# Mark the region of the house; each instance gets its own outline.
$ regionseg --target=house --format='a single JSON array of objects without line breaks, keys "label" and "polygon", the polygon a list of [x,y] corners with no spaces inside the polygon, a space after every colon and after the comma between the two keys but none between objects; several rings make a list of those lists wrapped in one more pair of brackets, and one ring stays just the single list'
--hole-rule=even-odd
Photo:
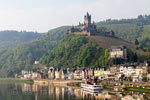
[{"label": "house", "polygon": [[91,79],[93,78],[94,74],[94,69],[93,68],[89,68],[88,71],[88,78]]},{"label": "house", "polygon": [[62,68],[57,68],[55,71],[55,78],[56,80],[60,80],[62,77]]},{"label": "house", "polygon": [[39,64],[39,61],[35,61],[34,63],[35,65]]},{"label": "house", "polygon": [[131,75],[135,73],[135,71],[133,67],[134,66],[127,66],[125,67],[124,68],[124,72],[123,72],[126,77],[130,77]]},{"label": "house", "polygon": [[150,74],[147,74],[147,78],[150,83]]},{"label": "house", "polygon": [[84,68],[82,71],[82,79],[87,79],[88,77],[88,70]]},{"label": "house", "polygon": [[105,70],[107,71],[104,71],[104,79],[107,80],[109,75],[110,75],[110,71],[109,70]]},{"label": "house", "polygon": [[30,72],[31,71],[23,70],[21,72],[22,75],[29,74]]},{"label": "house", "polygon": [[94,71],[94,77],[99,77],[97,78],[103,80],[104,74],[104,69],[100,68],[95,68]]},{"label": "house", "polygon": [[118,70],[117,66],[113,66],[109,68],[110,72],[110,74],[114,74],[115,76],[115,74]]},{"label": "house", "polygon": [[67,68],[67,79],[70,80],[74,80],[74,73],[76,69],[72,68]]},{"label": "house", "polygon": [[125,46],[111,46],[113,47],[109,48],[109,58],[113,58],[111,59],[115,58],[119,58],[126,59],[127,57],[127,51]]},{"label": "house", "polygon": [[76,71],[75,69],[74,75],[74,79],[78,80],[82,79],[82,69],[77,69]]},{"label": "house", "polygon": [[145,75],[149,74],[148,73],[148,67],[146,66],[142,66],[144,76]]},{"label": "house", "polygon": [[108,80],[119,80],[118,76],[119,77],[118,75],[119,71],[120,70],[118,66],[113,66],[108,69],[110,72],[108,75]]},{"label": "house", "polygon": [[131,76],[133,82],[138,82],[139,80],[139,76],[136,74],[135,74]]},{"label": "house", "polygon": [[42,79],[42,75],[40,73],[34,72],[32,74],[32,79]]},{"label": "house", "polygon": [[139,75],[137,76],[143,75],[143,69],[140,67],[136,67],[135,72],[135,74]]},{"label": "house", "polygon": [[114,74],[110,74],[109,73],[108,78],[107,80],[112,81],[116,80],[116,76]]},{"label": "house", "polygon": [[48,78],[52,80],[56,79],[55,78],[55,71],[54,67],[50,67],[48,71]]},{"label": "house", "polygon": [[68,80],[74,80],[74,72],[71,72],[67,74],[68,78]]},{"label": "house", "polygon": [[65,78],[66,80],[68,76],[67,75],[67,70],[66,69],[62,69],[62,74],[61,79],[65,80]]},{"label": "house", "polygon": [[32,74],[30,73],[28,74],[24,74],[23,77],[25,79],[31,79],[32,78]]}]

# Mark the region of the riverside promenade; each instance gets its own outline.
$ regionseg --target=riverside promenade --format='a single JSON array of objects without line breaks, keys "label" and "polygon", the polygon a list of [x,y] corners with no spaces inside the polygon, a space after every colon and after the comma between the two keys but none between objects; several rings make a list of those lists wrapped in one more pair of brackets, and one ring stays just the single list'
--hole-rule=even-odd
[{"label": "riverside promenade", "polygon": [[56,85],[64,85],[62,86],[72,83],[77,83],[86,82],[82,80],[51,80],[45,79],[43,80],[34,80],[35,85],[36,84],[47,85],[51,84]]},{"label": "riverside promenade", "polygon": [[[45,79],[41,80],[34,80],[35,85],[36,84],[43,85],[52,85],[63,86],[67,86],[67,84],[74,83],[81,83],[86,81],[84,80],[52,80]],[[143,86],[150,86],[150,82],[133,82],[121,81],[123,82],[115,81],[103,81],[100,83],[105,84],[109,84],[110,86],[110,82],[112,84],[120,84],[120,83],[125,86],[130,86],[128,85],[132,86],[130,85]]]}]

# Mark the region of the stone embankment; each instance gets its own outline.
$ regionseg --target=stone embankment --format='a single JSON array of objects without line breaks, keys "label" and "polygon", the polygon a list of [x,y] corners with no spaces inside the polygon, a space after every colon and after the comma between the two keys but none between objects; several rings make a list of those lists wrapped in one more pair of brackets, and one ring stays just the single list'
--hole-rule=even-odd
[{"label": "stone embankment", "polygon": [[49,84],[53,85],[66,86],[68,85],[66,84],[75,83],[80,83],[85,81],[81,80],[34,80],[35,85],[36,84],[43,85],[49,85]]}]

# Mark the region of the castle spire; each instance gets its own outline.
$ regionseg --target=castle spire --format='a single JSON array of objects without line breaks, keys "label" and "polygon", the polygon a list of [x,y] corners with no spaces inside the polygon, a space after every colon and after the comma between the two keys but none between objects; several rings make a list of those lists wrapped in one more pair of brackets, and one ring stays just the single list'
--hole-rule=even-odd
[{"label": "castle spire", "polygon": [[84,22],[86,27],[89,27],[91,24],[91,16],[87,11],[87,13],[84,18]]},{"label": "castle spire", "polygon": [[87,11],[87,16],[89,16],[89,13]]}]

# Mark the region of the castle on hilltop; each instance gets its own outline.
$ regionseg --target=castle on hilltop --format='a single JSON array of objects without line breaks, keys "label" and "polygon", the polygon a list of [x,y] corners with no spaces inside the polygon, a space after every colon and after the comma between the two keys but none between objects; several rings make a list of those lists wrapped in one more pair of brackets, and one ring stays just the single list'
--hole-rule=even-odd
[{"label": "castle on hilltop", "polygon": [[72,28],[68,30],[67,34],[73,33],[74,34],[84,35],[88,36],[99,35],[105,35],[114,36],[114,32],[113,31],[109,32],[98,32],[95,22],[92,23],[91,20],[91,16],[87,11],[87,13],[84,17],[84,23],[80,23],[80,21],[78,26],[72,26]]}]

